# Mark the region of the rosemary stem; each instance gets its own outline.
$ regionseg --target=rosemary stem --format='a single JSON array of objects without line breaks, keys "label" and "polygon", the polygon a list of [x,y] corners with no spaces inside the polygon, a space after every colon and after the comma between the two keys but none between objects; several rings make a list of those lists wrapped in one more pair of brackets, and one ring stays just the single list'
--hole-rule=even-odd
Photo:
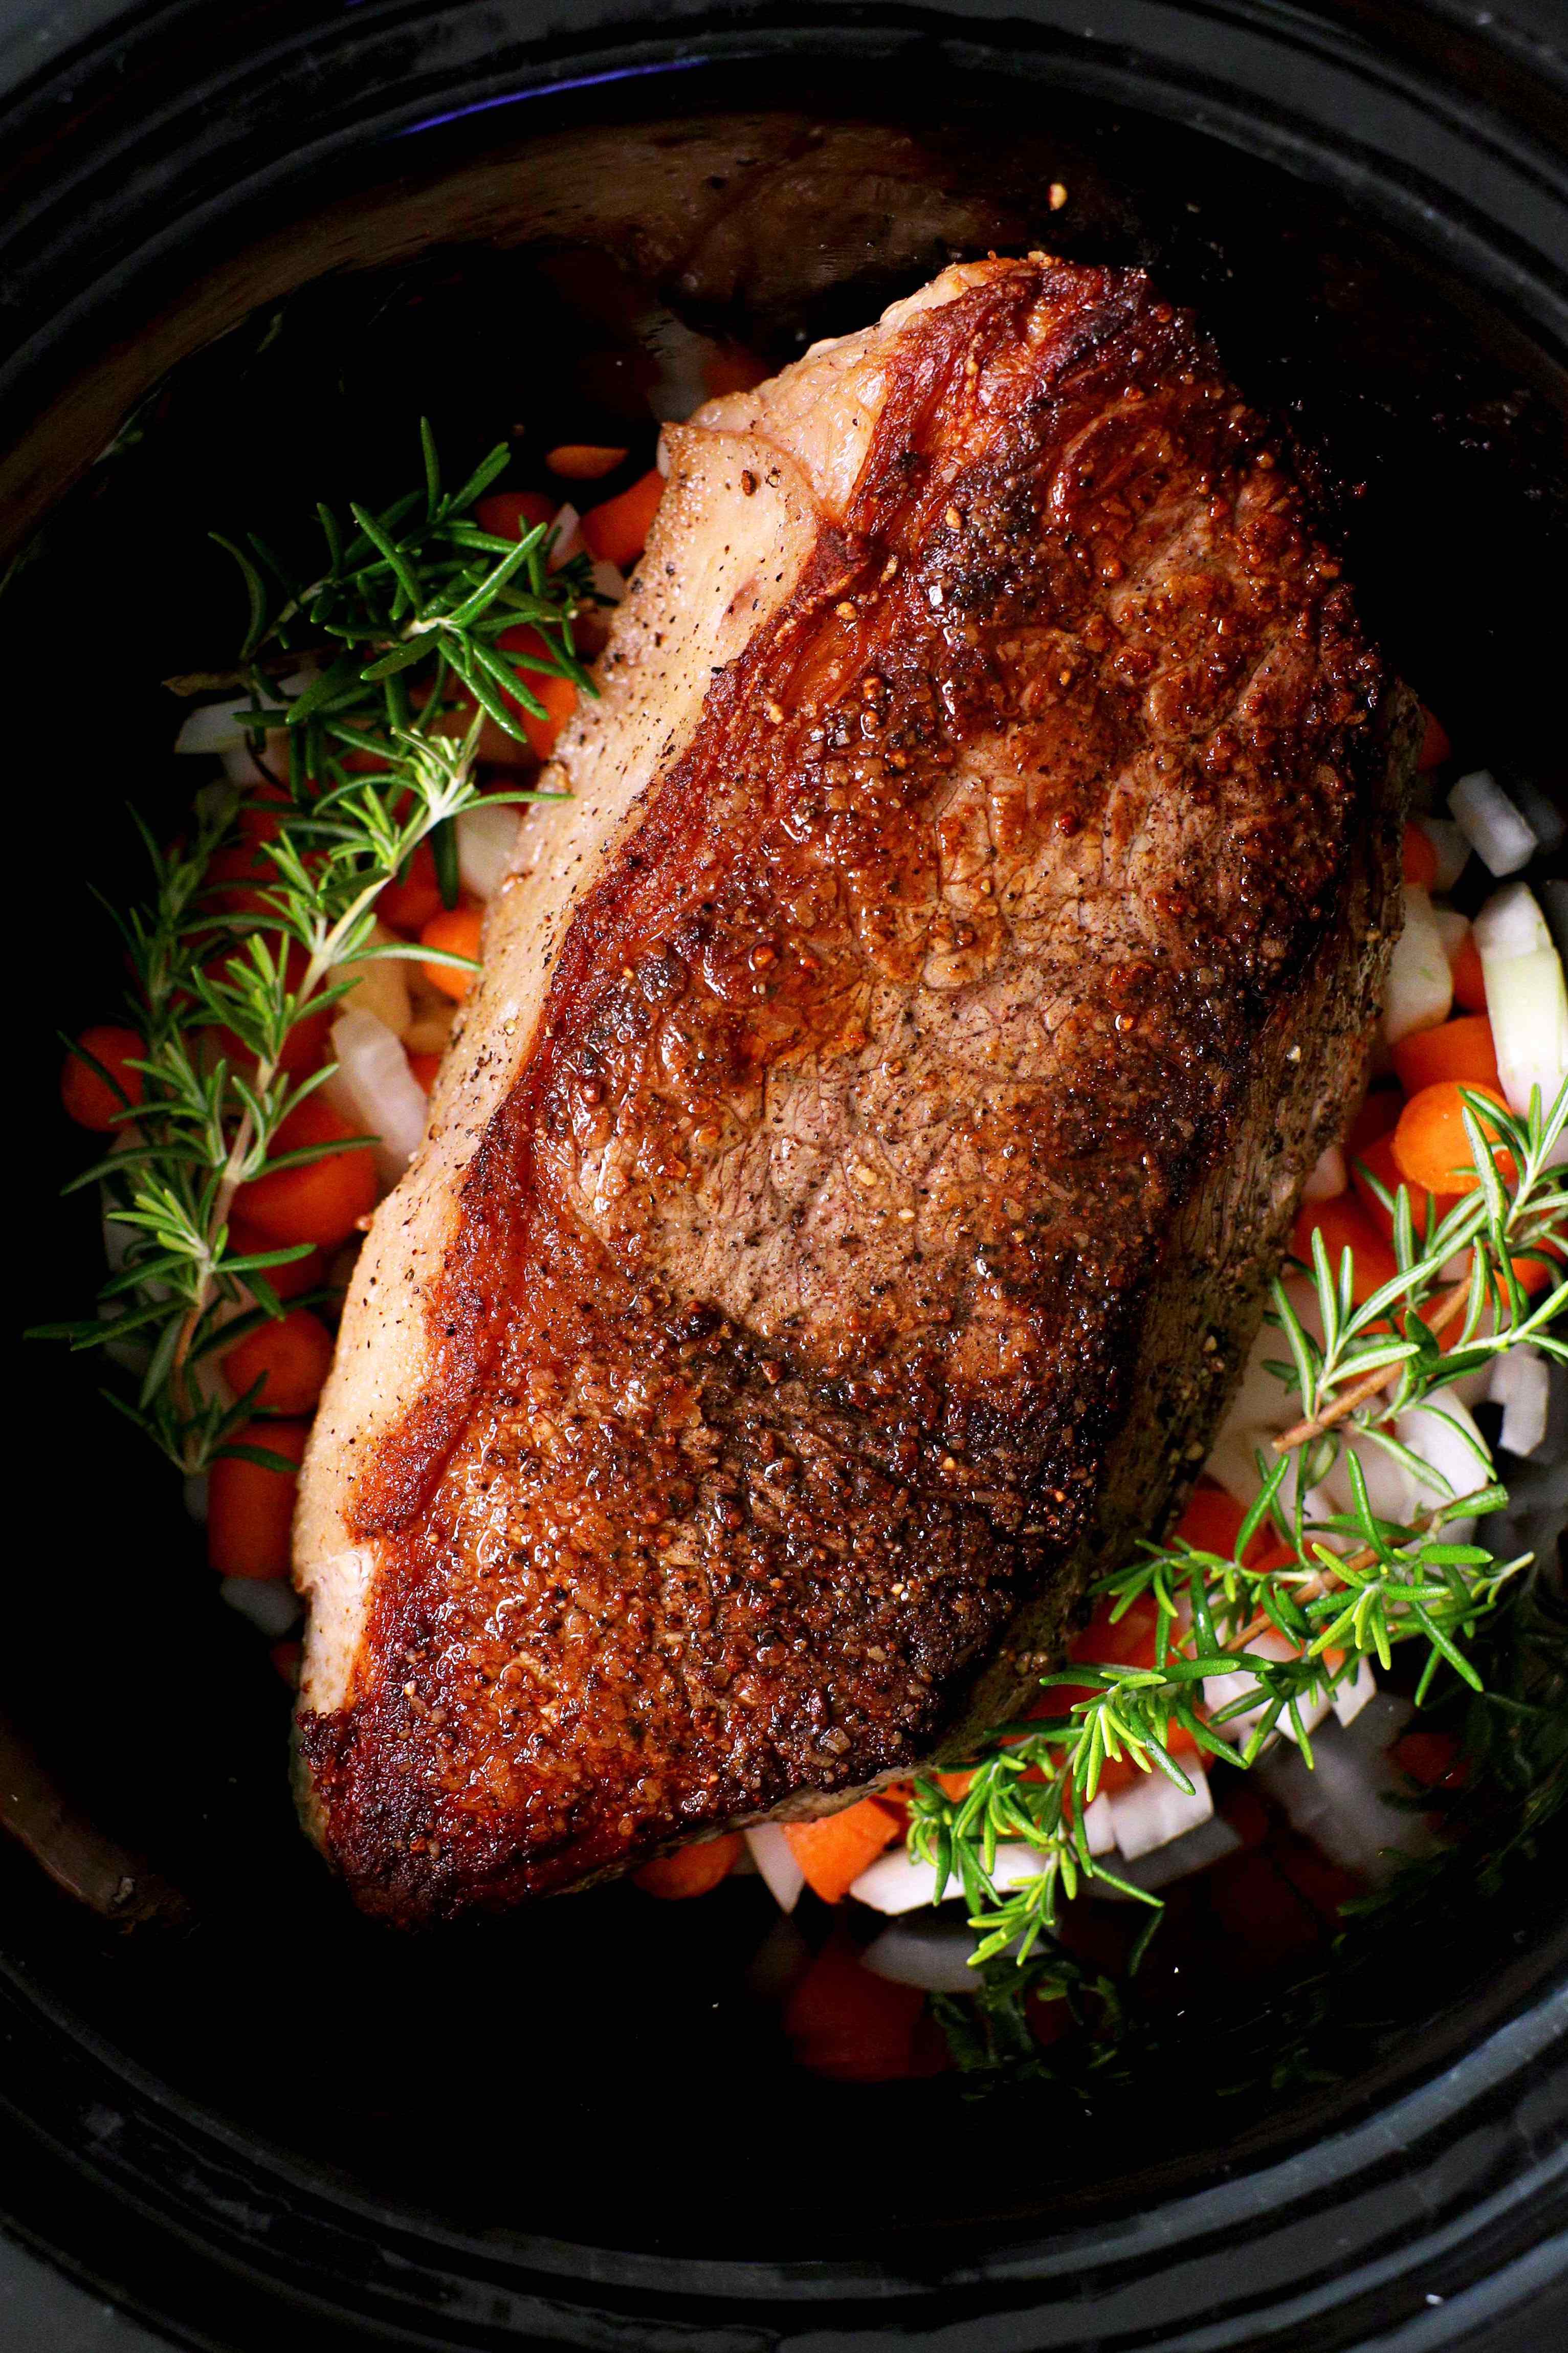
[{"label": "rosemary stem", "polygon": [[[1378,1368],[1352,1386],[1319,1414],[1297,1423],[1272,1441],[1275,1451],[1282,1455],[1293,1451],[1334,1426],[1395,1383],[1404,1370],[1402,1363]],[[1440,1336],[1462,1313],[1470,1290],[1468,1279],[1456,1284],[1424,1319],[1434,1336]]]}]

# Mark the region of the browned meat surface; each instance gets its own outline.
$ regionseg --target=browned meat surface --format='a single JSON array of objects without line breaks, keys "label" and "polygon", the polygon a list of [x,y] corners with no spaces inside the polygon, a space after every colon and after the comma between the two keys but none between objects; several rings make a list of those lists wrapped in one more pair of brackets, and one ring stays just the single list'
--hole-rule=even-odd
[{"label": "browned meat surface", "polygon": [[1195,328],[1135,274],[1035,259],[956,269],[878,324],[667,434],[671,488],[602,669],[605,692],[562,748],[573,807],[531,821],[486,934],[487,973],[443,1072],[423,1155],[374,1221],[306,1470],[298,1552],[312,1609],[300,1733],[310,1823],[363,1905],[405,1922],[573,1886],[691,1836],[779,1810],[806,1812],[943,1749],[1012,1704],[1092,1575],[1166,1516],[1194,1471],[1258,1313],[1302,1177],[1358,1074],[1394,915],[1409,699],[1386,679],[1282,464]]}]

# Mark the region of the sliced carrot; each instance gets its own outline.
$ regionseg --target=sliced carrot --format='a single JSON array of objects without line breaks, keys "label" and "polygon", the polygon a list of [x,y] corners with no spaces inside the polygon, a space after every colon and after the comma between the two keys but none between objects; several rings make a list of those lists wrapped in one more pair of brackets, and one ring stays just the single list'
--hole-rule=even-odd
[{"label": "sliced carrot", "polygon": [[1452,755],[1451,743],[1440,723],[1428,711],[1424,712],[1424,732],[1416,765],[1419,772],[1426,773],[1443,765]]},{"label": "sliced carrot", "polygon": [[[280,1300],[288,1300],[321,1285],[325,1270],[325,1256],[320,1249],[311,1249],[307,1255],[262,1271],[264,1279]],[[280,1247],[238,1216],[231,1216],[229,1222],[229,1250],[236,1256],[261,1255]]]},{"label": "sliced carrot", "polygon": [[410,1069],[416,1081],[427,1094],[431,1092],[442,1060],[440,1053],[407,1050],[407,1058]]},{"label": "sliced carrot", "polygon": [[[504,698],[521,723],[531,750],[542,763],[550,760],[561,730],[577,705],[578,691],[573,681],[553,672],[528,670],[521,674],[530,692],[544,707],[543,718],[527,709],[518,698],[501,690]],[[500,651],[511,653],[542,653],[545,644],[537,630],[525,624],[502,632],[496,641]]]},{"label": "sliced carrot", "polygon": [[1310,1266],[1312,1262],[1311,1235],[1314,1229],[1321,1231],[1331,1268],[1337,1281],[1344,1248],[1352,1250],[1352,1300],[1358,1306],[1397,1273],[1397,1266],[1392,1250],[1352,1195],[1346,1193],[1325,1201],[1302,1205],[1292,1229],[1291,1250]]},{"label": "sliced carrot", "polygon": [[[348,1238],[374,1207],[376,1189],[374,1160],[368,1149],[359,1145],[294,1166],[268,1170],[238,1189],[235,1207],[245,1225],[272,1248],[305,1241],[324,1249],[335,1248]],[[274,1152],[346,1143],[355,1132],[316,1093],[308,1097],[286,1117],[277,1133]]]},{"label": "sliced carrot", "polygon": [[279,1319],[270,1319],[248,1332],[222,1359],[225,1375],[237,1398],[247,1394],[259,1378],[263,1385],[256,1403],[258,1410],[285,1415],[309,1413],[319,1399],[331,1364],[332,1338],[323,1323],[308,1309],[295,1308]]},{"label": "sliced carrot", "polygon": [[919,1988],[895,1984],[872,1974],[862,1966],[849,1939],[837,1930],[819,1954],[784,2007],[784,2024],[799,2063],[813,2072],[841,2081],[866,2082],[889,2081],[928,2071],[917,2062],[914,2035],[925,2004]]},{"label": "sliced carrot", "polygon": [[[222,1576],[266,1579],[286,1577],[289,1571],[292,1520],[297,1486],[297,1471],[288,1474],[234,1456],[221,1456],[213,1463],[208,1479],[207,1544],[209,1563]],[[306,1421],[253,1421],[243,1426],[234,1441],[267,1450],[298,1465],[301,1460],[309,1430]]]},{"label": "sliced carrot", "polygon": [[1394,1241],[1394,1215],[1379,1201],[1366,1172],[1395,1197],[1403,1185],[1409,1193],[1411,1211],[1417,1242],[1426,1230],[1429,1208],[1435,1219],[1440,1221],[1458,1201],[1458,1194],[1432,1195],[1423,1187],[1411,1186],[1394,1158],[1393,1134],[1385,1134],[1362,1150],[1352,1167],[1352,1183],[1366,1216],[1385,1241]]},{"label": "sliced carrot", "polygon": [[1405,883],[1430,889],[1436,885],[1437,871],[1436,849],[1430,838],[1421,827],[1414,822],[1408,822],[1405,828],[1403,846],[1403,878]]},{"label": "sliced carrot", "polygon": [[376,899],[376,913],[388,927],[413,938],[440,910],[442,902],[431,843],[427,839],[419,842],[408,860],[405,872],[387,882]]},{"label": "sliced carrot", "polygon": [[900,1833],[899,1812],[872,1795],[837,1813],[816,1820],[784,1825],[786,1841],[809,1885],[826,1903],[841,1902],[854,1883]]},{"label": "sliced carrot", "polygon": [[664,479],[655,468],[617,496],[588,511],[582,518],[581,528],[584,541],[595,557],[626,570],[636,561],[645,544],[664,490]]},{"label": "sliced carrot", "polygon": [[473,513],[479,529],[498,537],[521,538],[526,531],[550,522],[559,503],[540,491],[525,490],[489,493],[478,501]]},{"label": "sliced carrot", "polygon": [[[78,1124],[95,1133],[110,1134],[121,1124],[126,1110],[142,1103],[143,1092],[142,1073],[129,1067],[131,1060],[144,1057],[144,1042],[133,1029],[112,1025],[94,1025],[82,1031],[77,1043],[81,1050],[69,1052],[62,1067],[59,1086],[61,1103],[68,1115]],[[107,1077],[92,1066],[96,1060]]]},{"label": "sliced carrot", "polygon": [[[1407,1102],[1393,1137],[1394,1156],[1405,1180],[1431,1191],[1459,1195],[1474,1190],[1480,1181],[1473,1164],[1463,1122],[1464,1106],[1458,1081],[1444,1080],[1424,1088]],[[1500,1174],[1509,1185],[1517,1180],[1512,1156],[1505,1150],[1494,1155]],[[1502,1097],[1495,1086],[1481,1084],[1470,1089],[1505,1107]],[[1496,1140],[1497,1130],[1484,1122],[1483,1134],[1489,1142]]]},{"label": "sliced carrot", "polygon": [[1378,1086],[1370,1091],[1350,1124],[1345,1135],[1343,1148],[1347,1161],[1363,1154],[1365,1146],[1381,1136],[1393,1133],[1403,1107],[1403,1097],[1396,1087]]},{"label": "sliced carrot", "polygon": [[[420,935],[421,944],[478,960],[484,908],[475,902],[449,910],[442,909],[423,926]],[[422,964],[421,969],[433,987],[460,1003],[467,997],[476,975],[459,968],[434,962]]]},{"label": "sliced carrot", "polygon": [[646,1894],[666,1900],[679,1900],[706,1894],[727,1876],[740,1857],[744,1842],[740,1833],[728,1833],[714,1839],[695,1842],[647,1862],[633,1873],[634,1883]]},{"label": "sliced carrot", "polygon": [[1466,931],[1451,961],[1451,974],[1455,1002],[1470,1013],[1484,1013],[1487,1008],[1487,994],[1484,967],[1474,933]]},{"label": "sliced carrot", "polygon": [[545,462],[551,471],[563,479],[580,481],[595,481],[602,479],[624,462],[628,453],[626,448],[598,445],[563,444],[552,448],[547,455]]},{"label": "sliced carrot", "polygon": [[1391,1049],[1394,1069],[1408,1096],[1444,1079],[1496,1088],[1500,1084],[1491,1024],[1483,1014],[1449,1019],[1439,1026],[1408,1035]]}]

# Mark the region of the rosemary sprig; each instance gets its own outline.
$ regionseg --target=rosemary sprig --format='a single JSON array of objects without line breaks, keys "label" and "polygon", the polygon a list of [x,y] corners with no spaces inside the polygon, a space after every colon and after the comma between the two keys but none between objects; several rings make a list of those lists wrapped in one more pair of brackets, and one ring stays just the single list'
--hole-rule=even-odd
[{"label": "rosemary sprig", "polygon": [[[289,1044],[300,1021],[336,1004],[376,957],[433,957],[431,949],[374,939],[375,899],[428,838],[456,899],[455,818],[479,797],[476,765],[485,719],[522,739],[513,704],[542,713],[526,674],[552,671],[595,691],[574,648],[573,619],[593,599],[584,558],[551,570],[547,532],[535,527],[514,543],[479,529],[472,510],[509,461],[504,444],[447,493],[428,425],[421,426],[424,486],[375,513],[355,504],[350,524],[321,506],[325,569],[300,582],[260,538],[226,542],[247,586],[249,618],[234,676],[246,693],[238,716],[263,782],[260,787],[207,786],[187,838],[166,849],[137,818],[153,875],[149,903],[110,912],[132,968],[128,1016],[144,1042],[142,1102],[126,1107],[114,1146],[73,1184],[100,1187],[114,1263],[93,1318],[37,1327],[78,1349],[107,1348],[140,1374],[133,1392],[105,1391],[187,1476],[224,1453],[258,1453],[236,1436],[255,1412],[255,1396],[230,1400],[210,1371],[214,1349],[231,1345],[247,1320],[284,1312],[268,1271],[308,1253],[307,1246],[247,1253],[234,1247],[229,1220],[239,1188],[258,1176],[344,1145],[278,1147],[279,1127],[332,1069],[289,1076]],[[263,876],[238,915],[212,887],[214,859],[249,838]],[[553,797],[514,787],[486,797],[513,803]],[[281,773],[268,765],[268,742],[280,734],[287,756]]]},{"label": "rosemary sprig", "polygon": [[[1394,1215],[1396,1274],[1357,1307],[1352,1251],[1332,1266],[1318,1233],[1310,1269],[1317,1334],[1308,1329],[1281,1278],[1274,1282],[1269,1321],[1283,1333],[1289,1357],[1268,1367],[1302,1405],[1301,1419],[1258,1460],[1258,1489],[1229,1558],[1173,1540],[1110,1575],[1093,1589],[1111,1601],[1113,1620],[1147,1598],[1158,1613],[1154,1665],[1075,1662],[1038,1680],[1074,1694],[1060,1715],[1000,1725],[974,1751],[968,1787],[955,1793],[950,1774],[918,1777],[910,1807],[909,1852],[934,1866],[936,1902],[955,1885],[968,1905],[981,1984],[994,1987],[994,1969],[1055,1969],[1061,1906],[1096,1879],[1148,1905],[1152,1928],[1160,1903],[1090,1853],[1086,1820],[1107,1763],[1126,1759],[1190,1792],[1194,1785],[1168,1745],[1173,1722],[1201,1752],[1247,1767],[1284,1725],[1312,1759],[1305,1710],[1355,1679],[1364,1659],[1387,1668],[1397,1645],[1425,1650],[1415,1698],[1425,1701],[1445,1667],[1478,1694],[1483,1680],[1469,1654],[1480,1628],[1529,1563],[1454,1537],[1453,1523],[1487,1518],[1509,1501],[1483,1449],[1465,1491],[1401,1441],[1393,1425],[1418,1407],[1436,1415],[1451,1384],[1521,1344],[1568,1362],[1568,1343],[1552,1329],[1568,1299],[1559,1267],[1568,1239],[1568,1173],[1552,1164],[1568,1117],[1568,1085],[1546,1112],[1536,1096],[1523,1117],[1467,1092],[1466,1129],[1479,1183],[1417,1239],[1406,1188],[1384,1198]],[[1374,1511],[1352,1439],[1396,1460],[1432,1501],[1408,1522],[1392,1521]],[[1290,1548],[1288,1562],[1256,1570],[1243,1557],[1267,1525]],[[1328,1512],[1313,1500],[1342,1461],[1352,1508]],[[1538,1300],[1524,1292],[1514,1262],[1544,1259],[1554,1279]],[[1031,1875],[998,1880],[998,1849],[1027,1850]],[[1243,1680],[1222,1705],[1205,1705],[1204,1684],[1226,1676]],[[1282,1637],[1289,1656],[1263,1657],[1247,1646],[1269,1631]],[[1463,1284],[1445,1283],[1445,1268],[1461,1251],[1471,1257]],[[1457,1322],[1461,1328],[1447,1353],[1439,1342]]]}]

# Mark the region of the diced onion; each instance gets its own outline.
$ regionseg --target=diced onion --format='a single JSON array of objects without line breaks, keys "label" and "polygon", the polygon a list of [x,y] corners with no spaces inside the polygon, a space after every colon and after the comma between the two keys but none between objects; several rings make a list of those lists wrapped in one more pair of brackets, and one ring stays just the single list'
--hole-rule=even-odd
[{"label": "diced onion", "polygon": [[1339,1685],[1332,1697],[1332,1711],[1341,1725],[1348,1727],[1376,1695],[1377,1684],[1368,1659],[1363,1655],[1359,1659],[1355,1676]]},{"label": "diced onion", "polygon": [[1549,1109],[1568,1073],[1568,994],[1564,988],[1563,970],[1538,904],[1526,884],[1515,882],[1491,897],[1475,921],[1475,936],[1481,961],[1503,1095],[1516,1113],[1527,1112],[1532,1087],[1540,1089],[1543,1110]]},{"label": "diced onion", "polygon": [[1283,1808],[1292,1826],[1317,1845],[1329,1860],[1373,1882],[1390,1877],[1399,1860],[1384,1852],[1393,1847],[1411,1856],[1433,1851],[1433,1835],[1421,1817],[1386,1804],[1383,1793],[1399,1790],[1399,1778],[1384,1753],[1408,1713],[1407,1703],[1391,1703],[1385,1712],[1382,1694],[1375,1706],[1367,1707],[1352,1733],[1331,1724],[1314,1742],[1311,1767],[1299,1752],[1282,1745],[1257,1767],[1264,1790]]},{"label": "diced onion", "polygon": [[426,1094],[413,1075],[403,1046],[394,1032],[374,1015],[353,1007],[335,1018],[331,1032],[331,1050],[339,1067],[322,1087],[333,1105],[360,1130],[378,1138],[374,1155],[378,1176],[388,1187],[399,1177],[422,1140],[428,1105]]},{"label": "diced onion", "polygon": [[498,893],[511,867],[516,851],[520,819],[516,803],[481,802],[462,811],[455,820],[459,875],[464,889],[487,902]]},{"label": "diced onion", "polygon": [[552,571],[560,568],[576,555],[584,552],[585,545],[581,533],[579,512],[568,501],[558,509],[546,531],[555,534],[549,556],[548,568]]},{"label": "diced onion", "polygon": [[1326,1146],[1306,1180],[1302,1193],[1303,1200],[1315,1201],[1335,1198],[1348,1189],[1348,1174],[1343,1151],[1337,1143]]},{"label": "diced onion", "polygon": [[212,754],[245,750],[246,732],[239,723],[238,713],[251,712],[251,698],[247,695],[199,705],[189,712],[177,733],[174,748],[177,754]]},{"label": "diced onion", "polygon": [[1490,1399],[1503,1408],[1500,1441],[1506,1451],[1522,1458],[1534,1454],[1546,1439],[1550,1403],[1550,1376],[1546,1361],[1536,1349],[1521,1345],[1498,1356],[1492,1369],[1489,1389]]},{"label": "diced onion", "polygon": [[[937,1889],[935,1864],[912,1859],[902,1845],[890,1849],[868,1868],[852,1885],[849,1894],[871,1908],[896,1915],[933,1902]],[[997,1845],[992,1879],[998,1891],[1020,1886],[1039,1876],[1047,1865],[1041,1852],[1021,1841],[1009,1841]],[[945,1893],[955,1897],[963,1893],[959,1883],[950,1876]]]},{"label": "diced onion", "polygon": [[1110,1852],[1117,1844],[1115,1823],[1109,1797],[1102,1791],[1097,1795],[1085,1810],[1083,1817],[1085,1841],[1092,1857]]},{"label": "diced onion", "polygon": [[[1111,1865],[1117,1875],[1145,1893],[1152,1893],[1215,1863],[1239,1849],[1243,1841],[1231,1825],[1215,1814],[1206,1820],[1135,1861]],[[1102,1881],[1090,1881],[1089,1892],[1105,1900],[1125,1902],[1132,1900]]]},{"label": "diced onion", "polygon": [[[1489,1451],[1468,1409],[1447,1389],[1431,1405],[1414,1407],[1395,1419],[1394,1434],[1400,1443],[1439,1475],[1420,1483],[1409,1516],[1431,1512],[1447,1501],[1448,1492],[1457,1498],[1488,1483],[1493,1475]],[[1454,1543],[1468,1542],[1476,1524],[1471,1516],[1463,1516],[1444,1522],[1444,1538]],[[1439,1482],[1447,1482],[1447,1492]]]},{"label": "diced onion", "polygon": [[935,1917],[929,1920],[900,1924],[882,1932],[861,1955],[862,1966],[887,1981],[918,1987],[928,1991],[958,1994],[977,1992],[982,1980],[971,1963],[975,1946],[974,1934],[963,1924]]},{"label": "diced onion", "polygon": [[595,559],[592,565],[591,577],[594,588],[612,604],[617,604],[625,599],[627,593],[627,585],[625,577],[616,565],[604,559]]},{"label": "diced onion", "polygon": [[1384,1018],[1384,1033],[1391,1045],[1407,1035],[1439,1024],[1447,1018],[1452,1004],[1452,977],[1441,938],[1435,923],[1428,892],[1419,885],[1405,886],[1405,923],[1391,959]]},{"label": "diced onion", "polygon": [[1436,855],[1436,864],[1433,888],[1447,892],[1456,883],[1468,860],[1469,846],[1459,825],[1446,819],[1425,816],[1415,821],[1431,842]]},{"label": "diced onion", "polygon": [[1498,784],[1492,773],[1481,768],[1459,779],[1449,794],[1448,807],[1460,830],[1495,878],[1511,874],[1526,865],[1538,849],[1537,838],[1521,811]]},{"label": "diced onion", "polygon": [[767,1822],[744,1831],[746,1847],[780,1909],[787,1914],[793,1911],[805,1884],[805,1876],[781,1825]]},{"label": "diced onion", "polygon": [[1468,918],[1451,906],[1433,903],[1433,920],[1451,968],[1456,962],[1472,929]]},{"label": "diced onion", "polygon": [[1131,1862],[1210,1820],[1215,1807],[1206,1774],[1195,1761],[1183,1766],[1194,1786],[1190,1793],[1183,1790],[1157,1769],[1152,1769],[1131,1788],[1110,1796],[1110,1804],[1118,1850]]}]

